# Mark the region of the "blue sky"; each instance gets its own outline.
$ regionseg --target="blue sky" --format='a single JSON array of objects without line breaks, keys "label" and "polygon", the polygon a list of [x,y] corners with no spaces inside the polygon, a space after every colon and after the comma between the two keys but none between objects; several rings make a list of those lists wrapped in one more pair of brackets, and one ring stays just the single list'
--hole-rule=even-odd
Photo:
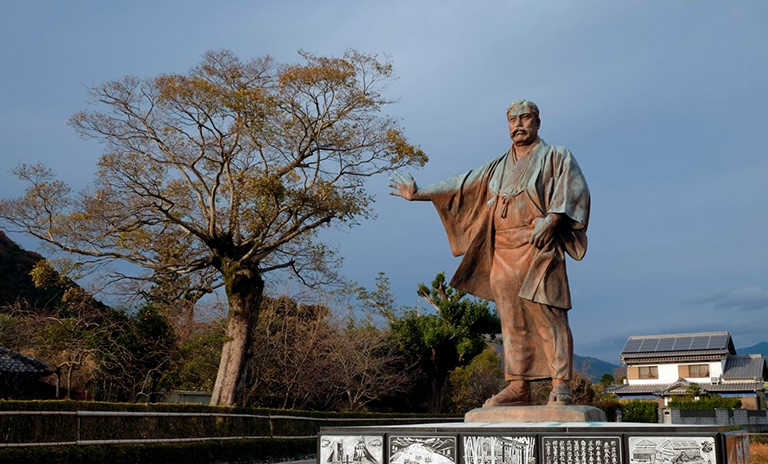
[{"label": "blue sky", "polygon": [[[768,340],[768,253],[764,238],[768,229],[768,160],[764,140],[768,125],[768,4],[763,0],[731,2],[705,1],[406,1],[317,1],[32,2],[6,2],[0,21],[0,159],[0,198],[18,196],[24,189],[7,171],[20,162],[43,162],[76,188],[90,182],[101,147],[97,142],[81,140],[65,122],[71,114],[87,106],[87,86],[131,74],[142,77],[189,70],[208,49],[230,49],[244,59],[270,54],[282,62],[298,62],[297,49],[338,56],[347,48],[390,55],[399,76],[388,94],[400,100],[386,111],[400,118],[408,136],[431,156],[429,165],[413,174],[422,185],[465,171],[505,151],[510,144],[503,112],[511,101],[527,97],[541,108],[541,136],[550,143],[568,146],[578,159],[590,185],[593,206],[589,234],[590,248],[583,262],[568,262],[574,306],[571,316],[577,354],[615,362],[628,335],[676,332],[730,330],[738,347]],[[450,274],[456,266],[437,215],[428,203],[408,203],[387,195],[386,178],[371,181],[378,217],[355,228],[329,231],[324,236],[345,256],[344,274],[369,287],[379,271],[386,272],[401,304],[417,304],[416,284],[429,281],[442,269]],[[12,234],[24,247],[37,248],[29,239]]]}]

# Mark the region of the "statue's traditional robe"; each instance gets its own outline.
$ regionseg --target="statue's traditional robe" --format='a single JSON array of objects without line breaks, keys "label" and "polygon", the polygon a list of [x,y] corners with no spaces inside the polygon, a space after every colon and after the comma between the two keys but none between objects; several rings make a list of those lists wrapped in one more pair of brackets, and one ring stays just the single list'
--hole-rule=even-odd
[{"label": "statue's traditional robe", "polygon": [[529,168],[517,186],[503,186],[501,179],[508,153],[469,172],[429,186],[423,190],[428,193],[442,220],[454,255],[464,257],[449,285],[476,296],[493,301],[493,296],[489,287],[489,276],[494,246],[493,212],[501,189],[518,188],[527,195],[543,217],[550,213],[562,213],[571,221],[564,221],[552,245],[539,251],[527,271],[527,275],[519,294],[521,298],[563,309],[571,309],[571,303],[564,258],[565,251],[576,260],[583,259],[587,246],[586,233],[589,215],[590,197],[586,181],[576,161],[567,148],[548,145],[542,139],[528,156]]},{"label": "statue's traditional robe", "polygon": [[[567,310],[572,307],[565,265],[565,252],[578,261],[585,255],[587,243],[586,234],[589,213],[590,199],[586,182],[575,160],[566,148],[551,146],[540,140],[528,155],[517,161],[508,153],[472,171],[429,186],[422,190],[436,206],[448,235],[453,254],[464,256],[449,285],[476,296],[496,302],[501,322],[504,345],[505,375],[506,380],[532,380],[550,378],[570,381],[572,370],[572,338],[568,324]],[[529,243],[536,221],[551,213],[564,215],[552,241],[539,249]]]}]

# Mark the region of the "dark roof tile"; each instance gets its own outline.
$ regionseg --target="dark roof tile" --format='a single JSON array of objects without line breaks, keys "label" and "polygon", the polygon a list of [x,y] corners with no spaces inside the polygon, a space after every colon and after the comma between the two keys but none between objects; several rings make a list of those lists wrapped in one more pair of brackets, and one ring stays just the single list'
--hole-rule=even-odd
[{"label": "dark roof tile", "polygon": [[725,379],[747,379],[762,380],[766,378],[766,374],[768,370],[765,359],[762,354],[749,354],[745,355],[729,356],[726,361],[723,377]]},{"label": "dark roof tile", "polygon": [[27,356],[25,356],[0,346],[0,373],[24,373],[47,374],[51,372],[49,368],[43,363],[37,360]]}]

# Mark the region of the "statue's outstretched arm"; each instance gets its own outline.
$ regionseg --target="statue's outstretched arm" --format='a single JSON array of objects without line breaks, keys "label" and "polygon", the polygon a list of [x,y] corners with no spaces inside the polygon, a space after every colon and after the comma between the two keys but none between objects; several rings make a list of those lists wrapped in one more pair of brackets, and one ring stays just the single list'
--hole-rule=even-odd
[{"label": "statue's outstretched arm", "polygon": [[399,196],[409,201],[429,201],[431,198],[427,191],[420,190],[415,182],[414,178],[410,174],[404,175],[396,171],[395,171],[389,181],[389,185],[394,191],[390,192],[390,195]]}]

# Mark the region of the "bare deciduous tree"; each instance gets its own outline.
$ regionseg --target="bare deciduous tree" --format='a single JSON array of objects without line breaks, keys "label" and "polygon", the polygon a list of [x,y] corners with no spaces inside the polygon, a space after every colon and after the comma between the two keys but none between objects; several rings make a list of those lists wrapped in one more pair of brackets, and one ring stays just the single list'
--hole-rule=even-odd
[{"label": "bare deciduous tree", "polygon": [[338,390],[343,409],[352,410],[363,409],[370,403],[383,397],[405,392],[411,381],[409,370],[414,365],[408,365],[404,356],[396,350],[387,332],[371,326],[355,327],[349,326],[337,331],[333,340],[334,345],[332,349],[334,370],[330,374],[334,387]]},{"label": "bare deciduous tree", "polygon": [[213,285],[224,286],[228,302],[228,324],[212,404],[234,405],[263,291],[265,274],[279,269],[290,270],[305,282],[329,274],[330,251],[315,239],[318,228],[334,223],[350,223],[369,214],[372,199],[363,186],[367,177],[427,161],[423,152],[407,142],[395,120],[379,113],[389,102],[382,93],[394,76],[391,63],[350,50],[340,58],[326,58],[303,53],[304,65],[283,65],[267,57],[244,63],[229,52],[210,52],[188,74],[170,74],[144,80],[129,76],[90,89],[96,110],[77,113],[70,122],[82,135],[102,140],[106,146],[93,187],[76,195],[43,166],[19,166],[14,172],[31,185],[22,198],[0,201],[0,214],[15,230],[26,232],[59,249],[98,261],[123,260],[148,269],[150,274],[188,275],[215,269],[217,278]]}]

